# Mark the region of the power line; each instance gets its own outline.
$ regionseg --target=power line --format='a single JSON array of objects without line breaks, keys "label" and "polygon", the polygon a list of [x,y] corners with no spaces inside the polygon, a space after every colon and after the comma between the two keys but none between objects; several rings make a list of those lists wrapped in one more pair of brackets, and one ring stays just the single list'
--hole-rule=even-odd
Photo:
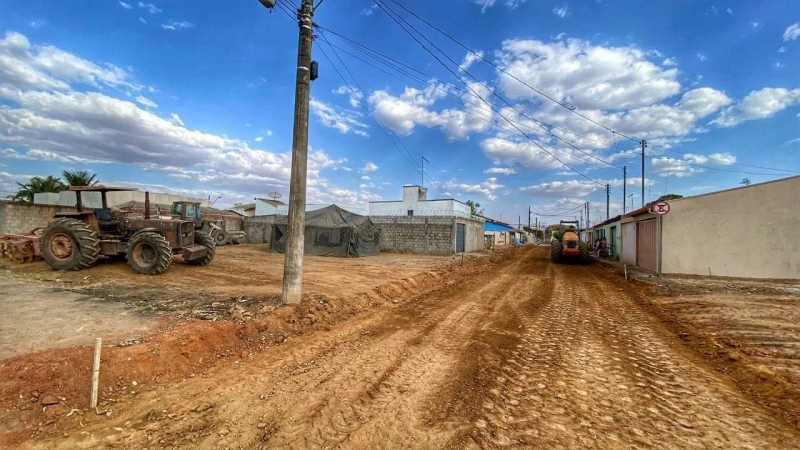
[{"label": "power line", "polygon": [[761,176],[783,176],[783,174],[769,173],[758,173],[726,169],[690,163],[685,161],[674,158],[668,157],[663,157],[663,158],[677,163],[699,168],[731,173],[737,173],[750,175]]},{"label": "power line", "polygon": [[452,41],[494,68],[501,71],[510,77],[542,96],[569,111],[598,126],[611,132],[612,134],[621,136],[634,142],[639,142],[639,140],[630,137],[606,126],[582,114],[576,110],[565,105],[537,89],[483,57],[483,55],[474,52],[465,45],[447,33],[426,20],[404,6],[395,0],[390,0],[404,10],[419,20],[448,38]]},{"label": "power line", "polygon": [[[387,136],[390,142],[406,161],[414,167],[416,172],[418,166],[408,150],[394,133],[390,130],[385,129],[370,111],[361,98],[355,91],[322,47],[320,46],[320,50],[343,81],[353,97],[357,100],[366,113],[371,117],[376,124]],[[350,71],[332,47],[331,49],[337,57],[344,68],[352,78],[359,90],[361,89],[354,77]],[[435,182],[426,176],[426,179],[436,187],[438,188]],[[390,137],[393,136],[397,139],[397,143]],[[322,36],[326,43],[330,46],[330,43]],[[401,150],[400,145],[405,151]]]},{"label": "power line", "polygon": [[[338,37],[365,54],[397,70],[393,65],[384,61],[384,59],[420,74],[426,77],[431,81],[439,82],[448,86],[461,93],[467,92],[457,87],[439,80],[435,77],[377,51],[366,46],[333,30],[317,25],[317,27]],[[623,151],[627,151],[628,149],[617,146],[607,142],[591,138],[585,135],[580,134],[566,128],[561,127],[537,119],[533,119],[528,117],[528,119],[550,128],[564,132],[575,136],[587,141],[602,145],[607,148],[612,148]],[[419,80],[419,77],[409,76],[412,79]],[[473,103],[467,102],[474,106],[478,106]],[[451,95],[453,93],[443,90]]]},{"label": "power line", "polygon": [[542,214],[535,212],[532,211],[531,214],[534,215],[542,217],[558,217],[567,215],[585,207],[585,203],[581,205],[572,209],[560,213],[554,214]]},{"label": "power line", "polygon": [[[789,170],[748,164],[735,162],[730,162],[722,159],[716,158],[706,155],[701,155],[705,158],[725,164],[733,165],[737,165],[745,167],[784,172],[792,174],[800,174],[800,172],[796,171]],[[686,155],[692,155],[691,153],[683,152],[666,148],[667,147],[659,146],[652,146],[655,147],[660,148],[665,151],[677,154]]]},{"label": "power line", "polygon": [[[470,86],[439,58],[413,34],[401,24],[395,16],[389,13],[390,8],[378,0],[372,0],[377,5],[414,40],[455,77],[461,81],[476,97],[481,99],[488,106],[516,129],[520,133],[542,150],[564,166],[585,178],[598,184],[602,184],[584,174],[566,163],[547,150],[540,144],[526,133],[521,130],[508,119],[497,111],[489,102],[475,92]],[[447,58],[450,59],[446,54],[404,19],[401,16],[400,19]],[[456,64],[451,58],[451,62]]]}]

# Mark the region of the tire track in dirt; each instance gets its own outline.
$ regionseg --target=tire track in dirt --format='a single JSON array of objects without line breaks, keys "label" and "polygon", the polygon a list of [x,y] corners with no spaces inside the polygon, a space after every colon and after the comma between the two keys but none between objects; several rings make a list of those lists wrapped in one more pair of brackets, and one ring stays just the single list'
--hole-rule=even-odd
[{"label": "tire track in dirt", "polygon": [[522,343],[513,349],[499,349],[498,354],[505,361],[493,372],[494,380],[484,391],[480,414],[472,415],[473,428],[461,434],[455,442],[464,447],[495,448],[537,447],[542,448],[612,448],[625,447],[648,448],[798,448],[798,433],[777,422],[693,355],[687,355],[660,324],[642,310],[617,286],[584,267],[557,265],[547,271],[554,274],[552,297],[542,302],[541,308],[525,318],[525,330],[521,333]]}]

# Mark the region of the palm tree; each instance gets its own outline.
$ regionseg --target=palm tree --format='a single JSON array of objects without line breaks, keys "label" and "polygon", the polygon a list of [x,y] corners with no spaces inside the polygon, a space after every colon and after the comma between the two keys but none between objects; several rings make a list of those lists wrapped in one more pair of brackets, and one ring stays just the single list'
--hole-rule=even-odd
[{"label": "palm tree", "polygon": [[85,170],[73,171],[71,172],[66,170],[62,172],[64,180],[66,180],[68,187],[81,186],[95,186],[100,181],[96,179],[97,175],[93,173],[91,174]]},{"label": "palm tree", "polygon": [[11,198],[16,201],[21,201],[29,203],[33,203],[34,199],[34,194],[39,193],[57,193],[66,189],[67,187],[58,177],[48,176],[46,178],[38,177],[33,177],[25,184],[17,182],[20,188]]}]

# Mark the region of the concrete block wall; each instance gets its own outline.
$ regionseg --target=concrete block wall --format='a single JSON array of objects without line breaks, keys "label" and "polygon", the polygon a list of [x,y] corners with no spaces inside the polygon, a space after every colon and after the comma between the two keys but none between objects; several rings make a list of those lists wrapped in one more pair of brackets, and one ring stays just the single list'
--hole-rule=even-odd
[{"label": "concrete block wall", "polygon": [[0,233],[26,233],[37,227],[44,227],[49,223],[56,212],[63,211],[75,211],[75,208],[55,206],[53,205],[39,205],[5,201],[0,201]]},{"label": "concrete block wall", "polygon": [[242,222],[242,227],[246,234],[249,243],[270,243],[271,235],[271,229],[276,220],[277,215],[265,215],[261,216],[245,217]]},{"label": "concrete block wall", "polygon": [[381,251],[406,252],[425,254],[433,254],[444,255],[454,253],[454,219],[443,217],[414,217],[392,216],[371,216],[370,218],[377,228],[381,228]]},{"label": "concrete block wall", "polygon": [[484,249],[484,233],[483,222],[479,220],[457,219],[457,223],[462,223],[466,224],[465,231],[466,231],[465,242],[465,251],[470,252],[482,250]]}]

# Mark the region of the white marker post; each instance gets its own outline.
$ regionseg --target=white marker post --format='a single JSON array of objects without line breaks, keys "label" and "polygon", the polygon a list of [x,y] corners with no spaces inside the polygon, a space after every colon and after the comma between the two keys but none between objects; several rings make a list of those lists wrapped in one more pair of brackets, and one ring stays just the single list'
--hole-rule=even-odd
[{"label": "white marker post", "polygon": [[93,369],[92,378],[91,401],[90,407],[93,409],[97,408],[98,400],[99,377],[100,369],[100,359],[101,355],[102,339],[98,337],[95,342],[94,353]]}]

